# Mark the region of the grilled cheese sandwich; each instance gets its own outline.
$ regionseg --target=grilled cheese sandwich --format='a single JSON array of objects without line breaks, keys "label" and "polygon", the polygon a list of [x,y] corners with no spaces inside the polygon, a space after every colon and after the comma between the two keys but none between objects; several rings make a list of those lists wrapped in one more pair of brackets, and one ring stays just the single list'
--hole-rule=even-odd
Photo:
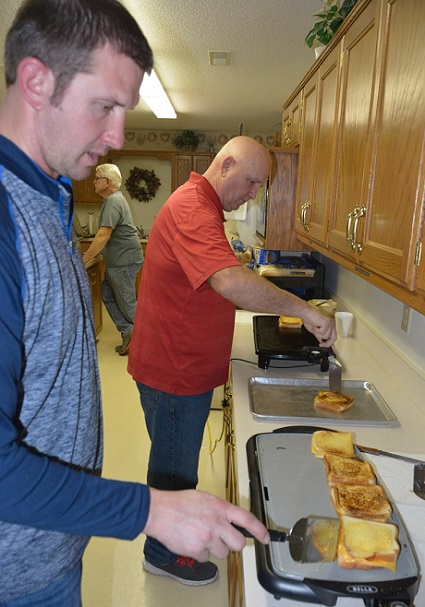
[{"label": "grilled cheese sandwich", "polygon": [[385,567],[395,572],[397,560],[400,552],[400,545],[398,541],[398,527],[393,524],[359,519],[346,516],[342,516],[337,553],[338,563],[340,567],[348,569],[361,569],[365,570]]},{"label": "grilled cheese sandwich", "polygon": [[353,441],[353,437],[351,433],[326,430],[321,430],[313,433],[312,435],[311,448],[312,452],[316,457],[323,458],[326,453],[349,457],[355,457]]},{"label": "grilled cheese sandwich", "polygon": [[280,315],[278,321],[279,328],[301,328],[303,324],[303,322],[301,318],[297,317],[282,315]]},{"label": "grilled cheese sandwich", "polygon": [[343,516],[345,515],[357,518],[386,522],[391,516],[392,512],[392,508],[383,488],[381,485],[370,485],[366,486],[338,484],[330,488],[331,499],[338,515]]},{"label": "grilled cheese sandwich", "polygon": [[314,407],[324,409],[337,412],[342,412],[348,410],[352,406],[354,401],[354,397],[337,392],[325,391],[321,391],[314,397]]},{"label": "grilled cheese sandwich", "polygon": [[376,484],[376,478],[371,465],[367,462],[354,457],[344,457],[329,453],[324,455],[324,460],[328,483],[330,487],[340,484],[363,485],[371,485]]}]

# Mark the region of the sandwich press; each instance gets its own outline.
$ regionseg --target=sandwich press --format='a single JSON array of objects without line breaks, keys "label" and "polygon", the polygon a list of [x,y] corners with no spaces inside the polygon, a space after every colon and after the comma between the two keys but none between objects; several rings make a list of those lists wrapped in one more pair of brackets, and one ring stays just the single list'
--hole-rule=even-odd
[{"label": "sandwich press", "polygon": [[[272,529],[268,529],[270,536],[272,542],[288,542],[290,555],[294,561],[303,563],[330,562],[336,559],[340,522],[338,518],[332,518],[313,516],[309,516],[298,520],[290,531],[280,531]],[[246,537],[253,538],[252,534],[245,529],[235,524],[232,525]]]}]

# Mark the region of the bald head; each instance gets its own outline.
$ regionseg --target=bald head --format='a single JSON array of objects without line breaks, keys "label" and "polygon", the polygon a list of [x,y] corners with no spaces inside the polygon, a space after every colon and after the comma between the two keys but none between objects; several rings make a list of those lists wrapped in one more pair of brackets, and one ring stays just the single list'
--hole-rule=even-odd
[{"label": "bald head", "polygon": [[264,183],[270,173],[271,161],[268,151],[254,139],[244,136],[239,136],[232,139],[221,149],[204,175],[211,184],[220,199],[224,210],[228,211],[235,210],[249,200],[255,198],[259,187]]}]

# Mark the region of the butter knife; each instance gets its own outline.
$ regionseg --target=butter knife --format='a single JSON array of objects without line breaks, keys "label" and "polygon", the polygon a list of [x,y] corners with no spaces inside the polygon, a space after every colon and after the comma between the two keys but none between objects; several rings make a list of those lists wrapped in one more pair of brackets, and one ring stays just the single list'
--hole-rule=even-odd
[{"label": "butter knife", "polygon": [[410,457],[396,454],[375,448],[371,447],[363,446],[356,444],[356,448],[361,452],[370,454],[378,456],[383,456],[392,458],[404,461],[410,463],[425,463],[425,461]]}]

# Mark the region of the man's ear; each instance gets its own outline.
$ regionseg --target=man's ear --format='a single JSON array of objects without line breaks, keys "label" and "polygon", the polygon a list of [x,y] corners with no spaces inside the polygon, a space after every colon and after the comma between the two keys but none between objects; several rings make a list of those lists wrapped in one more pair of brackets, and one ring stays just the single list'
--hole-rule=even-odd
[{"label": "man's ear", "polygon": [[221,172],[222,176],[225,176],[230,169],[234,166],[235,162],[235,160],[233,156],[228,156],[224,158],[224,159],[221,166]]},{"label": "man's ear", "polygon": [[34,57],[26,57],[19,64],[17,72],[17,80],[21,93],[28,103],[36,110],[40,110],[48,100],[49,104],[54,91],[54,76],[50,69],[41,61]]}]

